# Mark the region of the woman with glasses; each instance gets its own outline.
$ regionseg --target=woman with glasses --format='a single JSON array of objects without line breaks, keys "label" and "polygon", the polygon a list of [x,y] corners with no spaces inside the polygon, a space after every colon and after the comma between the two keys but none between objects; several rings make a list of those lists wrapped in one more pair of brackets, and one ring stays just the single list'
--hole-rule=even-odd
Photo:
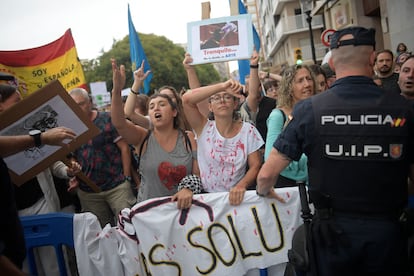
[{"label": "woman with glasses", "polygon": [[[272,111],[267,120],[267,125],[268,129],[265,147],[265,159],[266,161],[273,147],[273,143],[282,131],[284,127],[291,119],[291,115],[293,108],[297,102],[310,97],[314,95],[316,90],[316,85],[313,74],[308,66],[304,65],[295,65],[286,69],[282,77],[278,95],[277,107]],[[307,159],[305,155],[303,155],[299,161],[292,161],[288,167],[283,171],[281,173],[275,186],[276,187],[283,187],[296,186],[296,181],[307,180]]]},{"label": "woman with glasses", "polygon": [[[229,200],[231,205],[239,205],[243,200],[245,192],[250,185],[254,184],[256,177],[261,165],[261,157],[259,150],[264,143],[262,138],[257,129],[252,124],[239,120],[237,111],[239,104],[240,92],[242,88],[240,83],[231,79],[224,82],[197,88],[187,91],[183,96],[183,102],[184,110],[189,122],[197,136],[198,152],[197,152],[203,188],[205,192],[219,192],[230,191]],[[197,104],[207,99],[209,100],[209,106],[210,114],[207,118],[200,111]]]}]

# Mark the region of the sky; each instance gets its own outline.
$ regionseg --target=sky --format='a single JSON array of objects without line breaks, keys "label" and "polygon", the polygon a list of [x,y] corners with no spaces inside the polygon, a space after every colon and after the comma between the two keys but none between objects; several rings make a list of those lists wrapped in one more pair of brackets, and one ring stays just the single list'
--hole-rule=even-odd
[{"label": "sky", "polygon": [[[207,0],[101,0],[72,0],[68,1],[54,0],[3,0],[0,12],[2,35],[0,41],[0,50],[20,50],[38,47],[49,43],[61,37],[67,29],[71,29],[78,54],[80,59],[92,59],[98,57],[102,50],[107,51],[111,48],[114,40],[120,40],[128,35],[128,21],[127,12],[129,3],[133,22],[138,33],[153,34],[166,37],[175,43],[187,43],[187,23],[201,20],[201,3]],[[211,8],[210,18],[230,16],[229,0],[210,0]]]}]

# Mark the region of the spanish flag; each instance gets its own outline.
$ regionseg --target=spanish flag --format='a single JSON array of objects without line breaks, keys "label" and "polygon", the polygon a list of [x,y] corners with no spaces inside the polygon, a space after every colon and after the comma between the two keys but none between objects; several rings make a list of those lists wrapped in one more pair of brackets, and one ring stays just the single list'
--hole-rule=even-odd
[{"label": "spanish flag", "polygon": [[10,51],[0,51],[0,72],[15,76],[16,82],[23,97],[25,97],[43,87],[57,78],[67,91],[77,87],[81,87],[86,88],[86,83],[82,67],[77,55],[74,41],[69,28],[62,37],[46,45],[35,48],[22,50]]}]

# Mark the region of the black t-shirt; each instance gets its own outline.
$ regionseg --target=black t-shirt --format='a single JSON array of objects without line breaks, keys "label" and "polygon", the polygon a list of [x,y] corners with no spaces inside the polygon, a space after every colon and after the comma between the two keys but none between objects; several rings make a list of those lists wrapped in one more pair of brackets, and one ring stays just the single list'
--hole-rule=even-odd
[{"label": "black t-shirt", "polygon": [[266,140],[267,132],[267,119],[272,111],[276,106],[276,100],[272,98],[264,96],[260,102],[259,105],[259,110],[256,119],[256,127],[261,135],[264,141]]},{"label": "black t-shirt", "polygon": [[17,266],[21,268],[26,254],[23,230],[18,215],[16,207],[13,184],[11,183],[7,167],[2,158],[0,158],[0,216],[1,220],[0,233],[0,254],[6,256]]},{"label": "black t-shirt", "polygon": [[381,87],[385,90],[387,91],[391,91],[397,94],[400,94],[401,92],[400,88],[398,84],[399,74],[397,73],[393,73],[392,75],[386,78],[380,78],[380,79],[382,83]]}]

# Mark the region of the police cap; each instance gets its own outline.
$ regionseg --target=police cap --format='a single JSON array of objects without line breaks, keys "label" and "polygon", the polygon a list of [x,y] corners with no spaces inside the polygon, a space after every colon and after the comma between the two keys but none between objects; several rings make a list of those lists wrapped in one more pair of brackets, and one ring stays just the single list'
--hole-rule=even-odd
[{"label": "police cap", "polygon": [[[372,28],[368,29],[361,27],[348,27],[350,28],[345,28],[337,31],[333,33],[330,39],[330,49],[334,49],[338,48],[342,46],[351,45],[357,46],[364,45],[369,45],[375,47],[375,29]],[[342,36],[347,34],[351,34],[355,38],[344,40],[340,40]]]}]

